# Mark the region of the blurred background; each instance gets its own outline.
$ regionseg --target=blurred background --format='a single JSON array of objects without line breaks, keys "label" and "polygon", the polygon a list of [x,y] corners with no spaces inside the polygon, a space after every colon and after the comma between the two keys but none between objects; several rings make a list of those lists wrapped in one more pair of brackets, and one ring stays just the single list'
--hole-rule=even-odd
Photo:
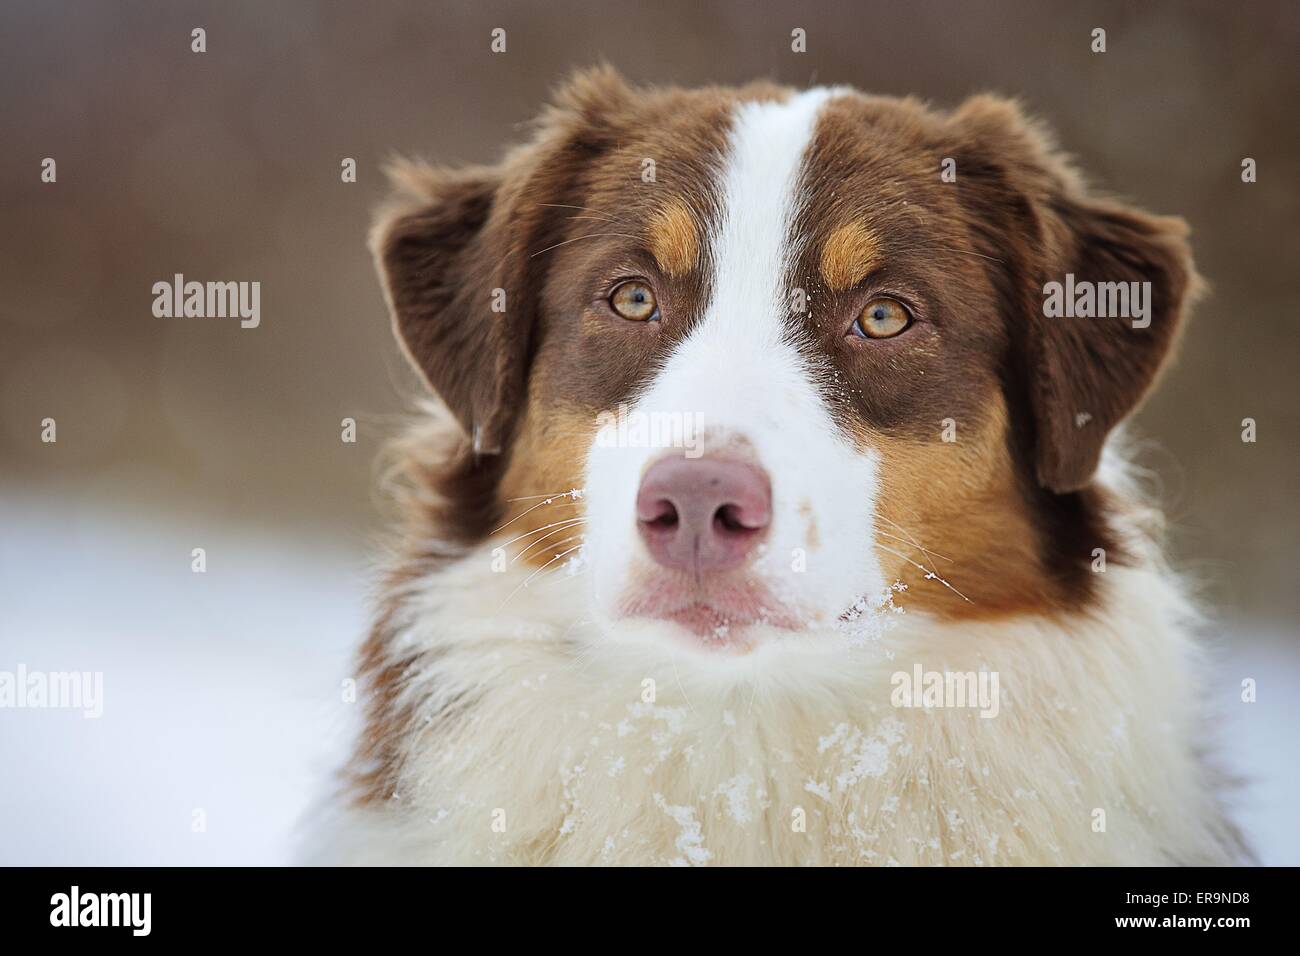
[{"label": "blurred background", "polygon": [[[1218,612],[1209,696],[1225,761],[1246,779],[1237,810],[1265,862],[1300,864],[1300,682],[1296,405],[1300,135],[1299,4],[1198,2],[775,2],[684,0],[516,3],[82,2],[7,0],[0,9],[0,632],[0,669],[104,671],[104,717],[94,721],[68,711],[0,711],[0,863],[283,863],[293,822],[320,790],[353,712],[338,690],[366,625],[375,453],[418,387],[395,347],[364,241],[372,209],[386,192],[378,166],[395,152],[451,163],[492,162],[568,70],[607,59],[633,81],[687,85],[768,78],[792,84],[840,83],[952,105],[978,90],[1015,95],[1048,121],[1097,184],[1157,212],[1184,215],[1211,294],[1196,311],[1177,364],[1135,422],[1172,524],[1174,555]],[[261,282],[261,327],[244,331],[234,319],[155,319],[151,286],[177,273],[193,279]],[[1258,183],[1241,183],[1242,158],[1258,161]],[[339,440],[343,417],[358,421],[356,444]],[[1092,28],[1107,30],[1107,52],[1090,52]],[[1240,682],[1257,680],[1258,702],[1242,704]],[[490,53],[490,32],[507,30],[507,52]],[[357,183],[340,182],[342,159],[356,159]],[[807,53],[790,52],[792,29],[807,31]],[[41,442],[42,419],[57,420],[57,443]],[[207,573],[191,573],[191,551],[206,550]],[[191,53],[191,30],[206,30],[206,53]],[[57,182],[40,181],[44,158],[57,160]],[[1240,440],[1245,417],[1257,421],[1258,442]]]}]

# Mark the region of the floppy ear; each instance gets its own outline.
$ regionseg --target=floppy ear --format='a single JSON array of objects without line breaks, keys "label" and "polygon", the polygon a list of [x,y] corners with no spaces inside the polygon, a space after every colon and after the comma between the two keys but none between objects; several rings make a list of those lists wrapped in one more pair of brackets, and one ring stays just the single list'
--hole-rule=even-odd
[{"label": "floppy ear", "polygon": [[411,361],[458,420],[479,455],[500,454],[508,445],[525,399],[546,260],[534,255],[560,239],[566,219],[560,204],[580,202],[569,195],[574,180],[589,159],[611,141],[601,115],[631,94],[613,70],[600,69],[577,74],[557,93],[556,102],[540,116],[534,141],[513,150],[499,166],[444,170],[402,161],[389,171],[399,194],[381,213],[370,239],[397,335]]},{"label": "floppy ear", "polygon": [[500,170],[483,168],[452,172],[403,163],[389,171],[404,199],[394,201],[374,229],[371,242],[398,338],[408,357],[456,417],[480,454],[498,451],[510,424],[510,409],[519,399],[531,322],[528,314],[492,313],[491,291],[506,281],[506,249],[492,249],[484,231],[503,178]]},{"label": "floppy ear", "polygon": [[1131,298],[1127,315],[1107,317],[1047,317],[1041,301],[1027,345],[1030,389],[1036,426],[1037,474],[1040,484],[1057,493],[1076,491],[1089,483],[1099,463],[1104,442],[1111,429],[1135,409],[1153,385],[1180,330],[1187,301],[1197,287],[1183,219],[1156,217],[1109,202],[1064,196],[1054,214],[1064,237],[1054,258],[1046,263],[1046,282],[1066,283],[1066,275],[1096,284],[1125,283],[1145,299],[1144,314],[1136,318]]},{"label": "floppy ear", "polygon": [[[1188,306],[1200,288],[1182,219],[1153,216],[1113,201],[1091,198],[1047,134],[1006,100],[976,96],[955,114],[970,162],[958,164],[983,183],[977,197],[963,196],[973,207],[976,230],[1006,271],[1002,281],[1016,363],[1031,409],[1035,474],[1040,485],[1055,493],[1075,492],[1090,484],[1109,432],[1141,403],[1171,353]],[[1082,282],[1104,290],[1138,291],[1141,300],[1128,296],[1126,314],[1105,317],[1059,314],[1069,291],[1067,275],[1077,290]]]}]

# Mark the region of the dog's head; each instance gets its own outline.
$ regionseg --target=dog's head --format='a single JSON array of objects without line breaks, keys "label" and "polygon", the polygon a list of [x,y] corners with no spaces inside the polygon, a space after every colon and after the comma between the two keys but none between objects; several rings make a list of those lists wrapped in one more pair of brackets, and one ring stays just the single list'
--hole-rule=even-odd
[{"label": "dog's head", "polygon": [[[1095,548],[1113,548],[1093,479],[1107,435],[1142,399],[1171,348],[1194,277],[1181,223],[1090,197],[1044,135],[1009,102],[978,96],[951,114],[843,89],[632,90],[607,69],[573,79],[539,120],[534,138],[498,166],[449,172],[408,165],[397,173],[407,196],[383,215],[373,239],[400,341],[464,430],[463,475],[480,475],[467,537],[490,535],[539,568],[582,555],[598,621],[674,621],[673,634],[707,645],[745,648],[761,637],[835,624],[896,586],[898,601],[942,615],[993,615],[1066,606],[1088,600]],[[1093,317],[1079,297],[1093,283]]]}]

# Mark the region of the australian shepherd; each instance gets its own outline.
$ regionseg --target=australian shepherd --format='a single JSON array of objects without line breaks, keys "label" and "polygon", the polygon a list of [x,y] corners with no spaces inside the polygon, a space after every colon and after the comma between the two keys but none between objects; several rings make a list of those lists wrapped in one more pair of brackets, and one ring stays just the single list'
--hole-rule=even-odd
[{"label": "australian shepherd", "polygon": [[367,718],[340,796],[312,841],[314,859],[366,863],[791,865],[1224,864],[1243,855],[1205,755],[1195,609],[1159,553],[1160,518],[1130,481],[1117,428],[1154,384],[1199,287],[1183,224],[1091,193],[1042,129],[1010,101],[978,95],[951,112],[846,88],[635,89],[604,67],[571,78],[539,117],[528,140],[495,165],[447,170],[403,162],[371,240],[400,344],[435,394],[394,449],[401,528],[372,632],[359,655]]}]

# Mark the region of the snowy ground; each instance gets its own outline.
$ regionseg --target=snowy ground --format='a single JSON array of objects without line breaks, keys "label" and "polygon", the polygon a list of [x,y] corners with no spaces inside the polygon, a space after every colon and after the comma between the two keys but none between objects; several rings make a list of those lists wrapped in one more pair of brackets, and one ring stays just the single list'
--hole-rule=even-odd
[{"label": "snowy ground", "polygon": [[[0,669],[103,671],[105,713],[97,720],[69,711],[0,710],[0,864],[273,864],[290,860],[292,827],[337,762],[353,705],[345,705],[339,688],[364,625],[364,557],[233,528],[216,537],[210,528],[200,538],[207,551],[207,573],[193,574],[190,555],[196,537],[185,523],[149,528],[136,516],[115,520],[109,516],[33,511],[8,502],[0,508]],[[196,832],[196,809],[207,826]]]},{"label": "snowy ground", "polygon": [[[343,703],[340,685],[365,625],[365,557],[325,542],[286,541],[238,527],[204,534],[208,573],[191,573],[192,530],[182,522],[150,526],[139,517],[59,508],[10,497],[0,503],[0,670],[103,671],[105,712],[99,720],[60,710],[0,710],[0,864],[278,864],[291,860],[293,827],[335,765],[356,706]],[[1294,634],[1241,634],[1219,646],[1214,703],[1221,711],[1225,759],[1249,780],[1238,816],[1266,863],[1300,865],[1300,647]],[[1258,681],[1258,703],[1240,704],[1238,687],[1245,676]]]}]

